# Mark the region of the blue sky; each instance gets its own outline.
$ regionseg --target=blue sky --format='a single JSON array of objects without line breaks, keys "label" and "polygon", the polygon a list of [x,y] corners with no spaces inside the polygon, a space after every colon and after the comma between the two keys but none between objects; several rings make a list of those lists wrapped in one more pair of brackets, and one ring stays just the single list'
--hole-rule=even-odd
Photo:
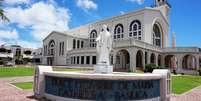
[{"label": "blue sky", "polygon": [[[154,0],[5,0],[3,7],[6,12],[6,14],[9,18],[11,20],[9,24],[1,22],[0,25],[0,44],[18,44],[24,46],[24,47],[37,48],[42,46],[42,39],[48,35],[52,30],[64,31],[73,28],[102,19],[109,18],[113,16],[143,8],[147,6],[150,6],[154,4]],[[201,0],[168,0],[172,7],[170,13],[170,34],[175,31],[177,40],[177,46],[196,46],[201,47]]]}]

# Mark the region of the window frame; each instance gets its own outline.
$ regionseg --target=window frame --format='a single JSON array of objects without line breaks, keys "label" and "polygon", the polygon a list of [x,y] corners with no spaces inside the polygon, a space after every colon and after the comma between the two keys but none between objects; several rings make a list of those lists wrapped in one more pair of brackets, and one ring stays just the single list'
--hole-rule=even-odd
[{"label": "window frame", "polygon": [[133,38],[137,40],[142,40],[143,35],[142,32],[142,25],[140,21],[138,20],[133,20],[130,25],[129,28],[129,37],[132,38]]}]

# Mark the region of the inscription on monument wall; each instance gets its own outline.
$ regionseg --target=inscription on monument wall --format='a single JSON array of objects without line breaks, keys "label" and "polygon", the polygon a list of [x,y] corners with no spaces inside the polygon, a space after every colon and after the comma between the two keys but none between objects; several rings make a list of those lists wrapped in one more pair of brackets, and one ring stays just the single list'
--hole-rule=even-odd
[{"label": "inscription on monument wall", "polygon": [[45,76],[45,91],[47,94],[51,94],[57,96],[75,99],[91,100],[104,101],[115,101],[134,100],[140,100],[144,99],[155,98],[160,96],[160,80],[130,80],[126,81],[116,80],[84,80],[80,79],[64,78],[57,77]]}]

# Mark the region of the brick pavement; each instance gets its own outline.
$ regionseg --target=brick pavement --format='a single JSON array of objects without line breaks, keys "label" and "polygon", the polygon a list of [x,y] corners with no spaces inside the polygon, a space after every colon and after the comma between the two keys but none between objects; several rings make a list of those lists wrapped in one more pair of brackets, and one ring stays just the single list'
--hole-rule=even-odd
[{"label": "brick pavement", "polygon": [[24,82],[33,81],[33,77],[28,76],[30,77],[18,77],[4,78],[0,78],[0,101],[37,101],[28,97],[31,97],[33,94],[32,90],[22,90],[18,89],[15,87],[9,84],[9,83],[14,82]]},{"label": "brick pavement", "polygon": [[193,88],[190,92],[189,90],[188,92],[181,95],[176,95],[172,94],[171,99],[171,101],[201,101],[201,86],[199,87],[198,87],[194,89]]},{"label": "brick pavement", "polygon": [[[33,77],[29,76],[27,77],[18,77],[4,78],[0,78],[0,101],[38,101],[36,100],[31,98],[32,95],[33,97],[33,91],[31,90],[22,90],[18,89],[15,87],[9,84],[9,83],[14,82],[24,82],[33,81]],[[201,87],[198,87],[194,89],[193,90],[181,95],[177,95],[173,94],[171,96],[171,101],[201,101]]]}]

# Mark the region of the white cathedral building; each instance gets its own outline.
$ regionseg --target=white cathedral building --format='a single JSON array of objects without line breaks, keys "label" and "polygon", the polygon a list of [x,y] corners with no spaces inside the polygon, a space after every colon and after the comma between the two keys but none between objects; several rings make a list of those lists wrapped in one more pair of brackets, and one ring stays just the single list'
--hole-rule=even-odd
[{"label": "white cathedral building", "polygon": [[173,35],[173,46],[170,46],[169,38],[170,34],[169,29],[170,29],[169,12],[171,7],[166,0],[155,0],[155,7],[148,7],[132,12],[117,16],[107,19],[93,23],[81,26],[77,28],[62,32],[52,31],[43,41],[43,64],[47,65],[62,66],[72,66],[93,67],[96,63],[96,43],[95,39],[101,30],[101,26],[104,24],[108,26],[108,31],[112,34],[113,40],[113,49],[110,55],[110,61],[114,68],[114,71],[129,71],[142,70],[145,68],[145,64],[155,64],[163,68],[175,69],[179,73],[196,74],[199,69],[199,63],[201,59],[201,49],[197,47],[175,47],[175,38]]}]

